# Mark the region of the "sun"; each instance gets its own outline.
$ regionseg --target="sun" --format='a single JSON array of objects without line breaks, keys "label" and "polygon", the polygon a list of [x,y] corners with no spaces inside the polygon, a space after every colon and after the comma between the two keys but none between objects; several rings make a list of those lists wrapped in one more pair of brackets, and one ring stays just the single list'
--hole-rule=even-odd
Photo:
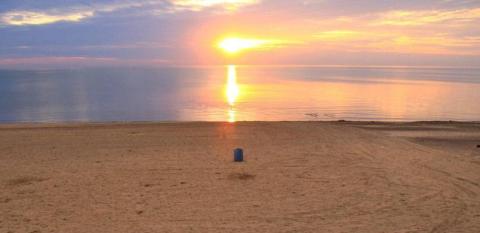
[{"label": "sun", "polygon": [[240,52],[244,50],[250,49],[259,48],[263,46],[269,42],[265,40],[256,39],[238,38],[225,38],[218,43],[218,47],[228,54],[235,54]]}]

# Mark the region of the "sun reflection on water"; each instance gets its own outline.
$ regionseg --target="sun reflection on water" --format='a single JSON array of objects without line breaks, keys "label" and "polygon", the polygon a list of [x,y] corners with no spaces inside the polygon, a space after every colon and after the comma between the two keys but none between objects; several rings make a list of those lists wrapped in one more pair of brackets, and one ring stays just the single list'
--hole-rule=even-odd
[{"label": "sun reflection on water", "polygon": [[236,121],[235,115],[236,113],[235,109],[231,108],[228,111],[228,122],[233,123]]},{"label": "sun reflection on water", "polygon": [[236,120],[236,111],[234,107],[235,103],[240,92],[239,87],[237,83],[236,76],[236,66],[234,65],[228,65],[227,70],[227,82],[225,94],[226,94],[227,101],[229,105],[228,116],[228,121],[231,122],[235,122]]}]

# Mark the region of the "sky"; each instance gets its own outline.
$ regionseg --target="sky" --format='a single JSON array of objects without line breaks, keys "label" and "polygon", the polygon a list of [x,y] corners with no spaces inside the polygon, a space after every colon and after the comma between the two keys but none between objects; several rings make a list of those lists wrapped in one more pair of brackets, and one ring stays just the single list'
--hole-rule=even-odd
[{"label": "sky", "polygon": [[255,0],[83,0],[0,0],[0,68],[28,68],[94,66],[172,66],[241,64],[248,65],[342,65],[365,66],[467,66],[480,67],[480,0]]}]

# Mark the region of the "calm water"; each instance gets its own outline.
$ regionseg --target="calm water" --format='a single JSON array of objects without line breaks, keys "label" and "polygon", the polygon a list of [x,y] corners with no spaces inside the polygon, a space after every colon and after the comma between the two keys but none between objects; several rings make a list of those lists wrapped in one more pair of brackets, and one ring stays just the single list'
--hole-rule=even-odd
[{"label": "calm water", "polygon": [[18,71],[0,70],[0,122],[120,121],[233,121],[256,120],[384,120],[402,121],[423,120],[480,120],[480,69],[414,68],[359,68],[337,67],[258,67],[228,66],[226,67],[192,68],[161,68],[155,69],[137,68],[36,71]]}]

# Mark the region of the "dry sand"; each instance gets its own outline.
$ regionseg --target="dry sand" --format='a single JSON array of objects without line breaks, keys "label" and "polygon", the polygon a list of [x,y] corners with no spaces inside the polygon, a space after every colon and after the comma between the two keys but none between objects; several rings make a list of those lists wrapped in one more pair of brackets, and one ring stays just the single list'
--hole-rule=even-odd
[{"label": "dry sand", "polygon": [[[248,123],[167,123],[36,125],[0,125],[0,232],[268,232],[480,232],[480,147],[480,125],[471,123],[377,123],[293,122],[252,122]],[[238,146],[245,148],[246,163],[232,163],[232,150]]]}]

